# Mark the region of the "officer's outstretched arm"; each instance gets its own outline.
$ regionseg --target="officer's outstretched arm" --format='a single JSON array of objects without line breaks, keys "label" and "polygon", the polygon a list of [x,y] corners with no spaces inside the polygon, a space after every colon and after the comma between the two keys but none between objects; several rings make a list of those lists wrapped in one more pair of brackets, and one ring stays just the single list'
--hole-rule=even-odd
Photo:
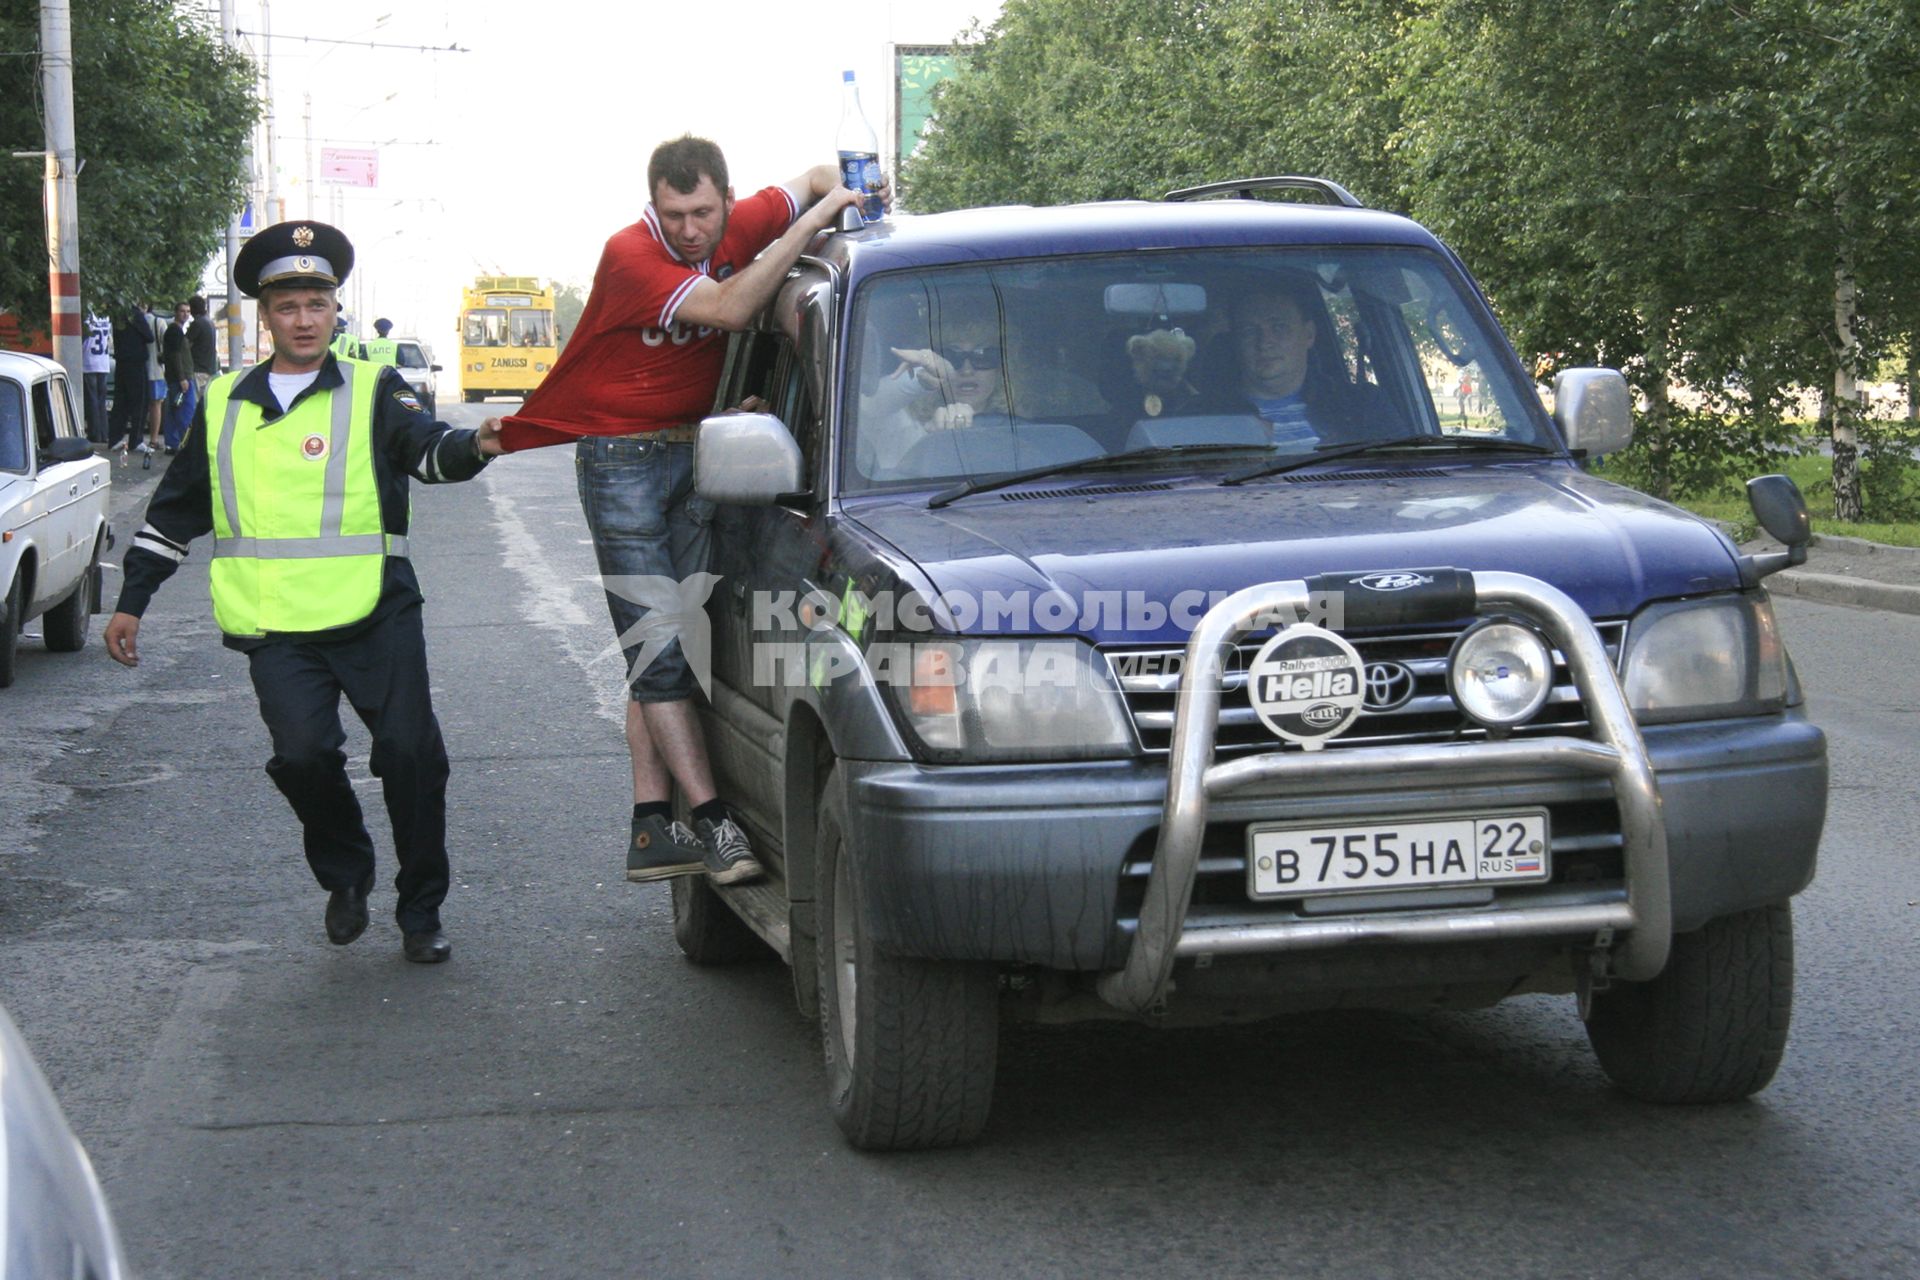
[{"label": "officer's outstretched arm", "polygon": [[140,617],[122,612],[115,612],[109,620],[103,633],[108,655],[116,661],[129,668],[136,667],[139,663],[137,637],[140,625]]},{"label": "officer's outstretched arm", "polygon": [[483,455],[491,457],[502,455],[505,451],[501,436],[501,419],[497,417],[489,417],[483,423],[476,434],[476,446]]}]

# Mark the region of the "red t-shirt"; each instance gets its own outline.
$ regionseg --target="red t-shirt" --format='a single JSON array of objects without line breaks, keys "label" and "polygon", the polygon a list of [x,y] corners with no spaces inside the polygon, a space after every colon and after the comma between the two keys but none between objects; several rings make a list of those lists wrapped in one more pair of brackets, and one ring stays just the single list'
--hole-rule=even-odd
[{"label": "red t-shirt", "polygon": [[502,444],[508,452],[572,441],[583,435],[620,435],[694,423],[710,413],[725,354],[725,335],[717,329],[676,324],[675,312],[702,277],[724,281],[785,232],[799,212],[787,189],[774,185],[735,203],[722,239],[709,260],[687,264],[666,243],[650,204],[641,221],[616,233],[605,246],[584,311],[558,362],[517,413],[502,420]]}]

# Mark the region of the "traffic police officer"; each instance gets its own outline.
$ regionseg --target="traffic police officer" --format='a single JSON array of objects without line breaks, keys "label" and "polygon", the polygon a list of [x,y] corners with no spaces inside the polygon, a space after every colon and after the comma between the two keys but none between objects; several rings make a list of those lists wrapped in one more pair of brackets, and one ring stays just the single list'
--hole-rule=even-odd
[{"label": "traffic police officer", "polygon": [[374,328],[378,336],[367,340],[362,344],[363,358],[376,364],[389,365],[397,365],[397,354],[398,342],[388,336],[392,328],[392,321],[384,317],[374,320]]},{"label": "traffic police officer", "polygon": [[347,323],[343,309],[336,309],[335,324],[330,350],[339,358],[360,358],[363,354],[361,344],[348,332]]},{"label": "traffic police officer", "polygon": [[274,751],[266,769],[302,822],[306,859],[328,895],[324,926],[332,943],[349,944],[366,928],[375,854],[346,770],[338,702],[344,692],[372,733],[371,772],[380,779],[397,846],[396,913],[407,960],[434,964],[451,954],[438,913],[450,883],[445,837],[448,760],[430,700],[419,586],[408,556],[408,476],[430,483],[469,480],[501,451],[495,428],[453,429],[430,419],[396,371],[331,354],[339,285],[352,269],[353,247],[336,228],[309,221],[273,225],[252,238],[234,261],[234,278],[244,293],[257,298],[275,347],[271,361],[212,380],[181,452],[160,482],[124,562],[124,588],[104,634],[110,657],[130,667],[138,664],[137,632],[153,592],[179,567],[193,538],[212,532],[211,591],[215,618],[229,647],[245,652]]}]

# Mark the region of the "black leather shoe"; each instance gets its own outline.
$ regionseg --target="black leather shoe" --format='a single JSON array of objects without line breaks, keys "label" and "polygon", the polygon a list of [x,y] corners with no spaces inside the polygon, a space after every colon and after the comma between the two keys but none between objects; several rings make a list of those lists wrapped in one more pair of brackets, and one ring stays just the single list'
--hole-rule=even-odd
[{"label": "black leather shoe", "polygon": [[325,927],[329,941],[336,945],[346,945],[357,939],[367,927],[369,918],[368,913],[367,896],[372,886],[372,875],[359,885],[335,890],[330,893],[325,913]]},{"label": "black leather shoe", "polygon": [[409,932],[403,934],[403,951],[407,961],[423,964],[434,964],[446,961],[451,955],[451,944],[443,932],[436,930]]}]

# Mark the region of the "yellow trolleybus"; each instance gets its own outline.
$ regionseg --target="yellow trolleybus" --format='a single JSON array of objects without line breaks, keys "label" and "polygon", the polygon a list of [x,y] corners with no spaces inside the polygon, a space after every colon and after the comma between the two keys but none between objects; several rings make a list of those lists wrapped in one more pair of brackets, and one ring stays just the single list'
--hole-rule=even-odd
[{"label": "yellow trolleybus", "polygon": [[525,396],[539,385],[557,358],[553,291],[532,277],[482,276],[464,291],[460,321],[460,365],[463,400],[470,404],[492,396]]}]

